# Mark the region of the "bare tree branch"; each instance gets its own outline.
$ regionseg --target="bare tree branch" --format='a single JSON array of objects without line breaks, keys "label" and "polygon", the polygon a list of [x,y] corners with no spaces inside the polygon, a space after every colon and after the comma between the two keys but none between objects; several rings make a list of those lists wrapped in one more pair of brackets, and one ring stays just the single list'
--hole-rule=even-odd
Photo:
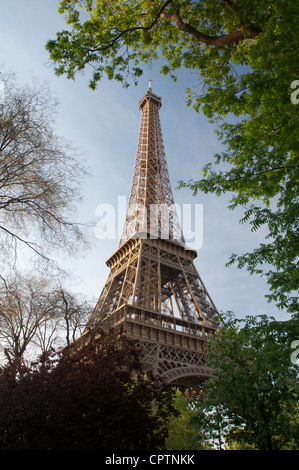
[{"label": "bare tree branch", "polygon": [[87,244],[82,225],[75,223],[71,218],[76,211],[81,198],[80,183],[86,172],[71,146],[57,135],[53,125],[56,103],[48,87],[40,84],[29,87],[20,87],[12,77],[1,73],[1,78],[5,84],[5,102],[0,108],[0,243],[3,247],[6,242],[5,236],[1,241],[1,233],[27,246],[37,255],[46,260],[50,260],[49,251],[53,248],[59,248],[70,252],[80,245],[83,249]]}]

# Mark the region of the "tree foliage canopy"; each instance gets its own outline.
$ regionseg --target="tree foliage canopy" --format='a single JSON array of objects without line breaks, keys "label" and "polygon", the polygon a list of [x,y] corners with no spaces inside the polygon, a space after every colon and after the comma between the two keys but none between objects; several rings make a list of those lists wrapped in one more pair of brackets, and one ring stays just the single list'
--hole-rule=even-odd
[{"label": "tree foliage canopy", "polygon": [[298,316],[286,322],[280,322],[266,316],[256,317],[248,317],[243,320],[237,320],[233,317],[227,317],[225,327],[219,329],[210,342],[207,353],[207,362],[213,369],[214,377],[206,383],[206,389],[203,400],[199,400],[198,413],[198,424],[215,433],[216,426],[221,430],[221,436],[225,438],[226,443],[235,442],[244,447],[259,450],[267,450],[298,449],[299,425],[299,416],[298,399],[299,395],[298,380],[299,364],[292,360],[292,343],[298,336]]},{"label": "tree foliage canopy", "polygon": [[172,392],[164,385],[150,376],[146,376],[140,364],[140,355],[133,342],[121,334],[110,332],[102,332],[98,338],[90,338],[76,350],[66,349],[58,361],[48,355],[33,367],[16,376],[10,368],[2,369],[0,376],[0,450],[133,450],[158,449],[163,446],[167,432],[167,417],[173,412],[172,401]]},{"label": "tree foliage canopy", "polygon": [[93,70],[90,86],[94,90],[103,76],[123,82],[126,87],[131,79],[136,83],[144,65],[160,58],[163,62],[161,73],[174,77],[175,71],[182,67],[198,71],[201,90],[188,90],[188,104],[197,111],[201,110],[210,120],[218,125],[218,137],[225,147],[223,152],[215,155],[215,166],[210,163],[203,168],[203,177],[197,181],[181,182],[179,186],[191,188],[195,194],[199,191],[220,195],[227,192],[231,195],[230,208],[243,207],[245,211],[242,223],[249,222],[253,231],[264,228],[267,234],[266,241],[253,251],[241,255],[233,254],[229,263],[236,262],[240,268],[244,266],[252,273],[265,274],[270,287],[269,300],[292,313],[298,311],[298,299],[296,295],[299,277],[297,260],[298,254],[298,113],[297,100],[290,100],[298,79],[298,12],[296,3],[291,0],[199,0],[127,0],[60,0],[59,12],[66,18],[67,29],[57,33],[56,39],[48,41],[46,47],[59,75],[64,74],[73,79],[77,72],[90,65]]},{"label": "tree foliage canopy", "polygon": [[[65,30],[57,34],[57,39],[48,41],[47,46],[51,57],[57,64],[57,74],[66,73],[69,78],[73,78],[76,72],[83,69],[87,64],[92,65],[95,70],[90,86],[94,88],[105,72],[110,79],[125,81],[129,75],[136,79],[142,74],[141,65],[162,56],[166,59],[168,65],[161,67],[164,74],[184,66],[188,68],[201,68],[203,61],[212,61],[216,58],[222,62],[228,60],[239,42],[256,38],[263,30],[266,20],[271,14],[275,14],[275,7],[269,6],[267,1],[259,2],[220,0],[215,1],[169,0],[164,1],[150,0],[140,2],[136,0],[119,0],[112,2],[105,0],[61,0],[58,12],[65,16],[66,22],[72,29]],[[218,46],[216,50],[209,46]],[[203,43],[207,49],[201,47]]]}]

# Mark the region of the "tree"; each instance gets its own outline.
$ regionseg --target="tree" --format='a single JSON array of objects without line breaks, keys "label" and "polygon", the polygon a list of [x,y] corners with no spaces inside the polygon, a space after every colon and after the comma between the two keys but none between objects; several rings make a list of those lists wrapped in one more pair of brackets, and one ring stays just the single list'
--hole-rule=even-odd
[{"label": "tree", "polygon": [[91,338],[76,349],[66,349],[58,361],[52,362],[48,356],[34,369],[26,371],[19,377],[9,375],[9,370],[3,370],[0,376],[0,445],[2,450],[139,450],[163,448],[166,435],[165,423],[172,412],[172,391],[160,382],[145,374],[139,359],[140,355],[134,342],[123,335],[112,332],[100,332],[100,336]]},{"label": "tree", "polygon": [[191,422],[194,427],[200,429],[203,436],[205,444],[209,449],[222,450],[226,448],[225,443],[225,435],[229,422],[226,413],[225,405],[219,404],[215,405],[207,402],[209,401],[201,396],[194,400],[193,408],[193,414]]},{"label": "tree", "polygon": [[57,318],[65,333],[65,343],[68,348],[72,342],[73,342],[82,334],[89,319],[93,308],[90,302],[79,294],[68,291],[60,284],[55,291],[57,298]]},{"label": "tree", "polygon": [[53,291],[53,287],[48,280],[33,277],[32,275],[21,275],[19,274],[1,284],[0,295],[0,338],[6,357],[10,364],[20,365],[24,360],[24,356],[28,349],[33,343],[33,341],[40,330],[55,317],[57,306],[57,298]]},{"label": "tree", "polygon": [[47,354],[53,349],[69,347],[83,331],[92,308],[90,302],[77,293],[75,294],[65,288],[53,278],[31,273],[24,274],[16,273],[13,277],[2,282],[0,290],[0,339],[7,360],[11,363],[19,363],[42,354]]},{"label": "tree", "polygon": [[39,255],[39,259],[49,260],[49,252],[55,248],[64,249],[70,253],[86,242],[81,224],[73,223],[72,218],[81,197],[79,189],[82,178],[86,173],[74,151],[69,144],[57,135],[54,125],[57,102],[46,85],[36,83],[31,86],[20,86],[13,75],[1,73],[0,78],[4,84],[5,98],[0,106],[0,248],[6,267],[9,254],[15,259],[20,245],[29,247],[31,251]]},{"label": "tree", "polygon": [[217,135],[226,150],[215,155],[215,166],[210,163],[203,168],[203,178],[180,183],[180,187],[189,187],[196,195],[199,191],[221,195],[228,192],[231,196],[229,208],[246,208],[241,223],[249,222],[253,231],[263,227],[267,232],[266,241],[254,250],[243,255],[233,254],[228,264],[236,262],[239,268],[245,267],[252,273],[265,275],[270,288],[269,301],[275,302],[278,307],[293,313],[298,311],[297,287],[299,274],[297,261],[298,251],[298,142],[297,138],[298,120],[297,96],[298,78],[298,17],[296,5],[290,0],[214,0],[169,0],[161,1],[151,0],[140,2],[136,0],[110,2],[105,0],[61,0],[59,10],[65,17],[68,29],[57,33],[56,40],[49,40],[46,45],[58,76],[63,74],[72,79],[87,66],[94,68],[90,86],[94,90],[104,75],[128,85],[130,76],[136,82],[141,74],[143,65],[162,57],[161,73],[173,76],[176,70],[182,67],[198,71],[202,91],[188,89],[188,104],[204,114],[218,126]]},{"label": "tree", "polygon": [[178,414],[173,414],[170,418],[168,424],[168,436],[166,440],[166,450],[203,450],[205,447],[206,440],[201,428],[196,421],[194,423],[196,412],[190,403],[188,398],[178,390],[176,390],[175,395],[174,407]]},{"label": "tree", "polygon": [[[169,73],[183,65],[189,68],[199,65],[200,58],[203,54],[200,45],[223,47],[227,50],[226,57],[231,55],[237,43],[257,38],[262,33],[265,20],[271,12],[267,7],[267,2],[263,2],[258,13],[254,15],[254,8],[244,3],[218,0],[212,4],[208,1],[175,0],[139,2],[135,0],[110,2],[106,0],[99,1],[85,0],[61,0],[58,11],[66,17],[66,23],[73,29],[57,33],[57,39],[48,41],[46,46],[52,60],[57,64],[56,71],[58,75],[65,73],[68,78],[74,78],[75,74],[90,64],[94,69],[93,77],[90,83],[91,88],[95,88],[105,72],[109,79],[115,79],[127,84],[127,79],[130,75],[136,80],[142,73],[141,64],[157,59],[160,47],[162,57],[166,58],[168,66],[162,66],[162,73]],[[81,7],[86,10],[80,19]]]},{"label": "tree", "polygon": [[47,321],[39,325],[34,336],[33,341],[37,348],[41,353],[48,353],[53,349],[68,347],[79,337],[83,334],[85,327],[93,309],[91,301],[79,293],[68,290],[59,281],[59,284],[53,284],[52,290],[53,300],[55,304],[54,313]]},{"label": "tree", "polygon": [[207,364],[213,368],[213,378],[207,382],[203,400],[198,405],[198,417],[201,427],[205,421],[205,429],[212,436],[217,424],[217,419],[207,420],[208,413],[212,413],[222,419],[218,426],[227,444],[233,443],[245,448],[250,448],[258,450],[279,450],[298,449],[299,427],[299,415],[298,400],[299,396],[298,379],[299,367],[291,361],[291,343],[298,335],[298,317],[286,322],[279,322],[264,316],[258,318],[248,317],[244,320],[236,320],[232,317],[227,319],[226,326],[218,330],[209,343],[207,351]]}]

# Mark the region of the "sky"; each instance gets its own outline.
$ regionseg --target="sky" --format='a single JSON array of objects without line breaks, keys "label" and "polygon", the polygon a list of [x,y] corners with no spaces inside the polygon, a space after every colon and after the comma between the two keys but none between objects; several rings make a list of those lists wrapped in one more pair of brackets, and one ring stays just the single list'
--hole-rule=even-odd
[{"label": "sky", "polygon": [[[141,115],[138,104],[148,88],[149,80],[152,80],[152,91],[163,99],[160,117],[169,172],[175,204],[201,204],[203,209],[203,241],[194,264],[219,311],[232,311],[240,318],[249,315],[267,314],[286,320],[286,314],[279,312],[273,304],[269,304],[264,296],[269,292],[264,278],[250,275],[245,269],[239,270],[236,266],[226,267],[226,263],[232,253],[242,254],[252,249],[262,242],[265,232],[252,233],[248,225],[238,223],[243,214],[241,210],[230,211],[227,207],[229,198],[201,194],[194,197],[189,189],[177,190],[178,180],[200,179],[203,165],[213,160],[213,155],[223,149],[206,117],[187,107],[185,89],[198,81],[196,75],[180,70],[177,82],[159,74],[160,63],[155,63],[144,71],[138,85],[125,89],[115,81],[103,80],[96,91],[88,89],[88,73],[81,73],[74,82],[55,75],[45,47],[47,40],[56,38],[56,32],[65,29],[64,18],[57,13],[58,0],[15,0],[11,2],[2,2],[0,13],[0,66],[15,73],[20,84],[31,83],[34,77],[46,81],[59,101],[58,116],[56,125],[57,133],[81,150],[90,174],[84,182],[82,189],[84,199],[78,210],[78,221],[98,223],[97,206],[107,204],[117,207],[118,196],[129,198]],[[98,239],[95,230],[91,234],[91,249],[72,258],[66,256],[59,259],[62,268],[72,274],[72,288],[90,298],[98,299],[109,272],[105,262],[117,248],[119,239]]]}]

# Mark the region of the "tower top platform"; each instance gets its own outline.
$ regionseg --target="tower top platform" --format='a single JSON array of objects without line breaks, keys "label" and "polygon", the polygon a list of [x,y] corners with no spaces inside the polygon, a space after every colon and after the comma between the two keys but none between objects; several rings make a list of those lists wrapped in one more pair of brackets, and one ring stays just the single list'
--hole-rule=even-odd
[{"label": "tower top platform", "polygon": [[153,93],[152,94],[151,79],[149,82],[149,87],[147,91],[139,103],[139,109],[142,110],[143,108],[143,107],[148,100],[152,100],[158,104],[158,109],[160,109],[162,105],[162,101],[161,97],[158,96]]}]

